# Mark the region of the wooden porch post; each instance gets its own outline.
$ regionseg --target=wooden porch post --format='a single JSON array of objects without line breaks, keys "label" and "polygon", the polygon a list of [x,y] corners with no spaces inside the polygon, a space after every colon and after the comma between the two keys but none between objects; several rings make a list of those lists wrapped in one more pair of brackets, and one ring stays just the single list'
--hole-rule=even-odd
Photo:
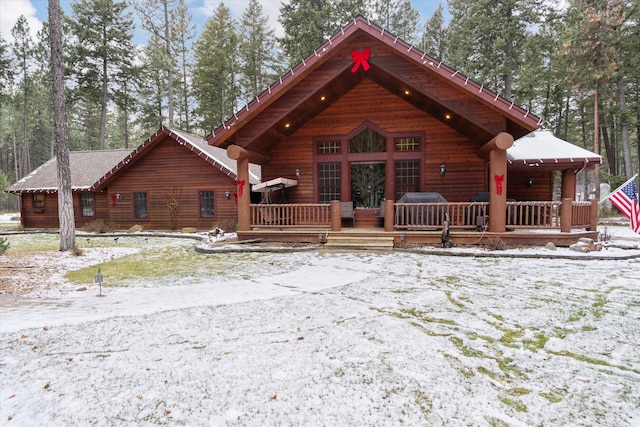
[{"label": "wooden porch post", "polygon": [[395,219],[394,204],[395,203],[393,199],[388,199],[383,202],[385,204],[384,227],[384,232],[390,232],[394,231],[394,223]]},{"label": "wooden porch post", "polygon": [[479,155],[485,159],[488,155],[490,164],[489,191],[489,232],[506,232],[506,205],[507,183],[507,155],[506,150],[512,146],[514,141],[513,136],[503,131],[486,144],[480,148]]},{"label": "wooden porch post", "polygon": [[238,224],[238,231],[250,231],[251,227],[250,196],[251,186],[249,176],[249,162],[260,164],[268,163],[269,157],[259,153],[249,151],[236,145],[232,145],[227,148],[227,154],[229,158],[237,161],[237,184]]},{"label": "wooden porch post", "polygon": [[599,221],[599,204],[597,199],[590,199],[591,204],[590,215],[590,226],[588,230],[593,231],[597,230],[597,226]]},{"label": "wooden porch post", "polygon": [[340,200],[332,200],[331,203],[331,231],[341,231],[341,204]]},{"label": "wooden porch post", "polygon": [[571,200],[575,200],[576,192],[576,175],[572,169],[566,169],[562,171],[561,199],[570,198]]},{"label": "wooden porch post", "polygon": [[249,163],[248,159],[237,159],[237,187],[238,225],[238,231],[250,231],[251,227],[250,208],[250,188],[248,168]]},{"label": "wooden porch post", "polygon": [[560,222],[561,228],[561,232],[571,232],[572,216],[572,204],[573,200],[569,198],[563,198],[561,203]]}]

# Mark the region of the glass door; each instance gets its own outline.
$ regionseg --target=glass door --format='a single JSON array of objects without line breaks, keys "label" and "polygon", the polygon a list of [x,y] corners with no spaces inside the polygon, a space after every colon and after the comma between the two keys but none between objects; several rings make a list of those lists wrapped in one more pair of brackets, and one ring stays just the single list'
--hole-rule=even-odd
[{"label": "glass door", "polygon": [[385,162],[350,162],[351,184],[351,197],[356,208],[378,208],[385,196],[386,174],[386,166]]}]

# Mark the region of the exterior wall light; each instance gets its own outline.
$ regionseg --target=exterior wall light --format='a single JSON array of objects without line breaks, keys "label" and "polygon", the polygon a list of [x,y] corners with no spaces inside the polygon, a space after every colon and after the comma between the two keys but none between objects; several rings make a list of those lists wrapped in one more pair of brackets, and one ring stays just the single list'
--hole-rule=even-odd
[{"label": "exterior wall light", "polygon": [[226,199],[230,199],[231,193],[230,195],[230,191],[226,191],[225,194]]},{"label": "exterior wall light", "polygon": [[300,169],[298,168],[296,168],[295,173],[296,179],[299,180],[300,178]]},{"label": "exterior wall light", "polygon": [[440,175],[443,176],[445,175],[446,169],[446,165],[443,163],[442,163],[439,168]]}]

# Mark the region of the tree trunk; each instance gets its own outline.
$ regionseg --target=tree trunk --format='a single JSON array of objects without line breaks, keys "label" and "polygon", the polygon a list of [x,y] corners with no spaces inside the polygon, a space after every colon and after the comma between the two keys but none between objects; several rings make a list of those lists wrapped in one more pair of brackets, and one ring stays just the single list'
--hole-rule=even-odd
[{"label": "tree trunk", "polygon": [[73,200],[71,181],[67,125],[66,116],[63,69],[62,38],[62,27],[60,5],[59,0],[48,0],[50,32],[51,56],[52,91],[54,120],[54,135],[56,150],[58,178],[58,210],[60,230],[60,250],[64,251],[76,248]]},{"label": "tree trunk", "polygon": [[633,176],[633,170],[631,152],[629,137],[629,127],[627,121],[627,111],[625,95],[624,79],[622,73],[619,73],[618,78],[618,92],[620,113],[621,135],[621,139],[625,169],[625,174],[628,180]]},{"label": "tree trunk", "polygon": [[[103,58],[102,81],[101,113],[99,133],[99,142],[98,146],[100,150],[105,150],[106,130],[107,113],[108,91],[108,85],[107,70],[108,72],[107,62],[106,58]],[[104,36],[106,39],[106,29]]]},{"label": "tree trunk", "polygon": [[[597,79],[595,83],[594,100],[594,151],[596,154],[600,154],[599,129],[599,116],[598,103],[599,87]],[[600,164],[596,163],[594,170],[594,176],[595,196],[596,200],[600,200],[600,185],[601,177]]]},{"label": "tree trunk", "polygon": [[174,112],[173,89],[173,62],[171,50],[171,45],[169,20],[168,1],[166,0],[163,2],[164,8],[164,27],[165,33],[164,37],[165,41],[167,74],[168,96],[168,115],[169,127],[174,127]]}]

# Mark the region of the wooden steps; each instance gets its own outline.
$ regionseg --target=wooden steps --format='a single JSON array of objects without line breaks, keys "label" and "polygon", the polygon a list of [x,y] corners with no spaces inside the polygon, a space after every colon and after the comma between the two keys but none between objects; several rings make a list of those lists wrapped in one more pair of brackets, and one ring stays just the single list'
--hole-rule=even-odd
[{"label": "wooden steps", "polygon": [[352,250],[356,249],[367,250],[393,250],[394,244],[394,240],[393,236],[386,237],[366,236],[329,236],[324,246],[328,249],[348,249]]}]

